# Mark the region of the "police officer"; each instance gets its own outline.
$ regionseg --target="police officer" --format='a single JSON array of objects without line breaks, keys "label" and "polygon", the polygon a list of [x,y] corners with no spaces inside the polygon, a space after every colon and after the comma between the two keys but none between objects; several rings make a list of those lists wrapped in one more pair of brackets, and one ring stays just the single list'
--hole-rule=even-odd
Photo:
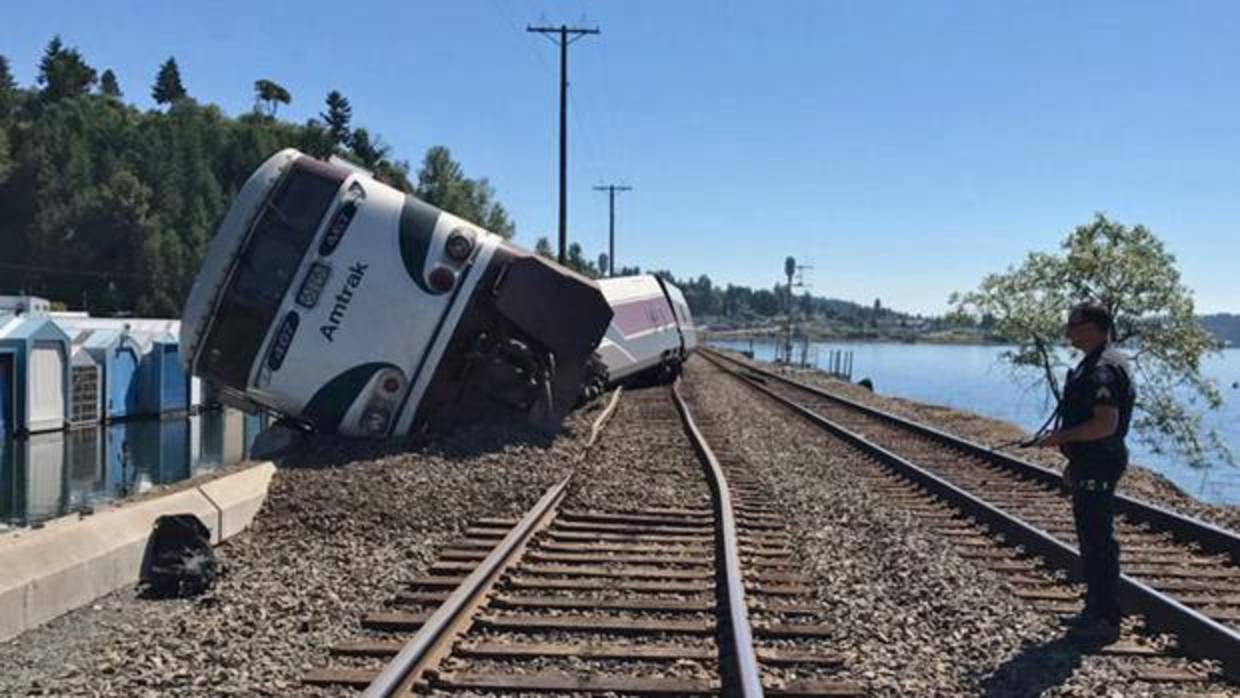
[{"label": "police officer", "polygon": [[1071,490],[1075,524],[1087,588],[1084,612],[1072,621],[1071,635],[1082,642],[1106,644],[1118,638],[1121,615],[1118,601],[1119,549],[1113,531],[1113,504],[1115,488],[1128,463],[1128,452],[1124,442],[1129,429],[1135,394],[1126,357],[1109,343],[1114,318],[1101,304],[1086,302],[1073,307],[1064,331],[1071,344],[1086,355],[1068,374],[1060,410],[1060,427],[1039,441],[1040,446],[1058,446],[1070,461],[1063,475],[1064,483]]}]

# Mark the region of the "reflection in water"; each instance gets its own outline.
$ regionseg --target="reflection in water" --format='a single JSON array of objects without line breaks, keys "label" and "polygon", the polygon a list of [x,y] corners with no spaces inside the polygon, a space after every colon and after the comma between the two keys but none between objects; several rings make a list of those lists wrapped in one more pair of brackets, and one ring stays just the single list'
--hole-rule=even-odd
[{"label": "reflection in water", "polygon": [[122,497],[220,468],[243,460],[257,435],[266,425],[266,418],[225,408],[186,418],[163,420],[132,420],[62,432],[39,434],[20,439],[0,438],[0,523],[19,525],[46,520],[100,502]]}]

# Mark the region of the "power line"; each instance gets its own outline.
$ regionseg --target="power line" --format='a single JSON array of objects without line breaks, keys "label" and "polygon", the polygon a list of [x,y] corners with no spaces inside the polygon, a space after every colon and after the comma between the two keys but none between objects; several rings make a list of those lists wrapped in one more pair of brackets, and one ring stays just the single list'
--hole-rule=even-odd
[{"label": "power line", "polygon": [[[563,24],[558,27],[527,27],[528,32],[542,34],[560,47],[560,100],[559,107],[560,129],[559,158],[560,162],[559,183],[559,239],[558,262],[563,265],[566,261],[567,235],[566,223],[567,213],[567,117],[567,50],[569,45],[587,35],[601,33],[597,27],[592,29],[575,27],[571,28]],[[558,34],[558,38],[552,38]]]},{"label": "power line", "polygon": [[611,184],[609,185],[600,185],[592,188],[597,191],[607,191],[609,196],[609,237],[608,276],[615,276],[615,195],[617,191],[623,192],[632,190],[632,186]]}]

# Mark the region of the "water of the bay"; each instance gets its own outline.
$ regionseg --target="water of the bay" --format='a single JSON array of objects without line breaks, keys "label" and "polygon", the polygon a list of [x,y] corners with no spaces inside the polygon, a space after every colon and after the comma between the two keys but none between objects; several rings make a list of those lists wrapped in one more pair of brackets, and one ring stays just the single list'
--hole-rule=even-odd
[{"label": "water of the bay", "polygon": [[[826,368],[831,352],[841,350],[853,353],[853,380],[870,377],[878,393],[966,410],[1011,422],[1031,431],[1041,426],[1054,407],[1054,401],[1033,375],[1016,373],[999,358],[1005,347],[995,346],[882,343],[811,343],[807,357]],[[1128,438],[1133,461],[1157,471],[1197,498],[1214,503],[1240,504],[1240,468],[1223,463],[1206,468],[1194,468],[1172,455],[1154,453],[1136,438]],[[1228,349],[1204,361],[1203,372],[1218,381],[1224,397],[1223,409],[1206,415],[1206,424],[1220,433],[1225,443],[1240,457],[1240,387],[1240,349]],[[776,346],[772,341],[712,341],[712,345],[754,353],[756,359],[769,361],[774,358]],[[794,355],[800,357],[799,347]]]},{"label": "water of the bay", "polygon": [[245,459],[254,438],[264,426],[264,418],[225,408],[187,417],[136,419],[20,438],[0,438],[0,528],[36,523],[94,505],[209,472]]}]

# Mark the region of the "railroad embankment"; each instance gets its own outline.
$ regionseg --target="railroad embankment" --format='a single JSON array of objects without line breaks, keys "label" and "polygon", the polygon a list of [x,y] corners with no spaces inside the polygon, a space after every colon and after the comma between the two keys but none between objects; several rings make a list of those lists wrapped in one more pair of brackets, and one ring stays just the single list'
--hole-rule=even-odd
[{"label": "railroad embankment", "polygon": [[[637,391],[627,395],[587,461],[577,463],[602,400],[571,416],[563,432],[551,440],[513,427],[487,426],[422,443],[381,444],[325,439],[279,465],[266,504],[249,529],[217,548],[227,573],[206,596],[189,600],[145,601],[126,588],[0,645],[0,695],[280,695],[313,693],[299,682],[308,673],[331,663],[328,648],[356,637],[362,615],[385,606],[414,580],[427,575],[439,554],[481,517],[518,517],[570,470],[578,474],[566,500],[575,509],[637,510],[643,507],[678,506],[706,496],[669,413],[655,409],[659,401]],[[813,602],[831,610],[823,621],[834,630],[822,643],[841,656],[847,675],[882,695],[1166,695],[1165,687],[1134,678],[1115,655],[1084,655],[1067,645],[1055,617],[1018,598],[999,575],[961,552],[909,509],[868,484],[862,455],[790,415],[697,358],[688,365],[683,391],[692,408],[738,459],[752,466],[751,475],[786,521],[792,573],[812,578]],[[978,417],[897,401],[883,405],[926,412],[919,419],[980,439]],[[669,676],[698,675],[702,666],[651,666]],[[1202,682],[1194,686],[1224,695],[1235,689]],[[996,439],[1018,435],[1009,425]]]},{"label": "railroad embankment", "polygon": [[[774,370],[797,380],[825,388],[847,398],[939,429],[983,445],[1006,444],[1029,437],[1029,433],[1017,425],[964,410],[875,393],[865,388],[811,369],[786,369],[767,362],[752,361],[766,370]],[[1185,492],[1168,479],[1155,471],[1139,464],[1129,466],[1120,484],[1119,491],[1142,500],[1201,519],[1234,531],[1240,531],[1240,506],[1218,505],[1204,502]],[[1014,457],[1061,471],[1067,461],[1056,449],[1007,447],[1000,450]],[[733,352],[734,357],[743,358]]]}]

